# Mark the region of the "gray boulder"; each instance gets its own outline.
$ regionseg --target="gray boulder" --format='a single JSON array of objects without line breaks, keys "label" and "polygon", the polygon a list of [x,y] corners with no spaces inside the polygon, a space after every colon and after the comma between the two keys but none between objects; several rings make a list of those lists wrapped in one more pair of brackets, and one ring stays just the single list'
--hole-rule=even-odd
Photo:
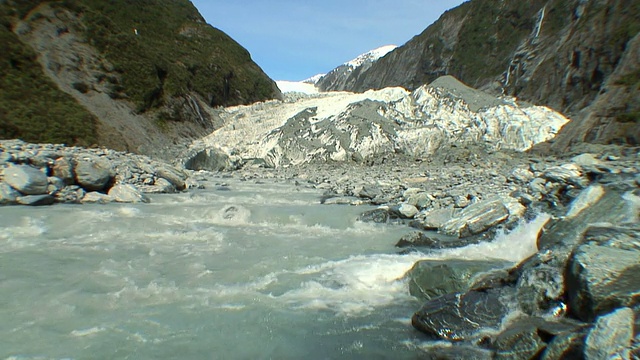
[{"label": "gray boulder", "polygon": [[555,360],[564,359],[568,360],[573,359],[584,359],[584,344],[586,336],[587,335],[585,329],[577,331],[567,332],[554,336],[542,354],[541,360]]},{"label": "gray boulder", "polygon": [[174,186],[176,190],[181,191],[186,188],[186,180],[188,176],[182,171],[174,167],[169,166],[164,164],[159,164],[156,170],[157,176],[168,181]]},{"label": "gray boulder", "polygon": [[73,162],[67,157],[61,157],[56,159],[52,168],[52,175],[59,178],[63,180],[66,185],[70,185],[74,183],[74,175]]},{"label": "gray boulder", "polygon": [[392,207],[391,211],[395,214],[400,218],[405,219],[412,219],[419,212],[417,208],[415,206],[405,203],[400,204],[400,205]]},{"label": "gray boulder", "polygon": [[428,300],[449,293],[467,291],[475,281],[477,276],[490,270],[509,267],[513,263],[504,261],[462,260],[422,260],[415,263],[413,267],[407,272],[406,276],[409,280],[409,286],[410,294],[423,300]]},{"label": "gray boulder", "polygon": [[97,203],[102,204],[109,203],[113,201],[112,197],[106,194],[94,191],[90,192],[87,192],[84,196],[80,201],[82,203]]},{"label": "gray boulder", "polygon": [[464,293],[450,293],[427,301],[412,317],[412,326],[418,330],[438,340],[457,341],[470,340],[478,336],[478,332],[490,328],[498,328],[508,310],[507,306],[502,302],[503,297],[500,291],[471,291]]},{"label": "gray boulder", "polygon": [[599,315],[607,313],[618,307],[633,306],[640,302],[640,256],[640,251],[619,249],[592,243],[588,243],[579,246],[571,257],[567,267],[566,286],[570,309],[575,316],[584,321],[592,321]]},{"label": "gray boulder", "polygon": [[449,208],[437,209],[422,213],[416,216],[417,220],[412,223],[412,227],[420,228],[426,230],[436,230],[442,228],[447,222],[451,221],[457,212],[453,207],[447,207]]},{"label": "gray boulder", "polygon": [[362,222],[383,223],[387,223],[391,217],[388,208],[378,208],[370,210],[364,212],[358,216],[357,220]]},{"label": "gray boulder", "polygon": [[42,194],[38,195],[31,195],[21,196],[17,198],[17,203],[22,205],[37,206],[41,206],[52,205],[55,201],[54,196],[47,194]]},{"label": "gray boulder", "polygon": [[587,360],[606,359],[630,359],[629,349],[634,335],[634,312],[630,308],[624,307],[604,316],[598,318],[593,329],[589,333],[586,340],[584,355]]},{"label": "gray boulder", "polygon": [[584,175],[580,167],[574,164],[564,164],[566,165],[549,167],[543,174],[543,177],[547,180],[562,184],[569,184],[583,188],[587,186],[589,182],[587,178]]},{"label": "gray boulder", "polygon": [[505,221],[509,216],[509,210],[500,199],[493,199],[479,202],[471,205],[461,211],[452,219],[446,222],[439,230],[448,235],[454,235],[462,238],[481,233]]},{"label": "gray boulder", "polygon": [[45,194],[47,191],[47,187],[48,183],[46,174],[34,167],[26,165],[14,165],[5,169],[4,174],[4,181],[19,192],[26,195],[36,195]]},{"label": "gray boulder", "polygon": [[88,191],[100,191],[105,189],[114,176],[114,175],[110,167],[104,162],[92,159],[82,159],[77,161],[74,171],[77,184],[78,184]]},{"label": "gray boulder", "polygon": [[151,200],[133,185],[129,184],[119,184],[114,186],[109,190],[108,195],[113,201],[125,203],[147,203]]},{"label": "gray boulder", "polygon": [[361,185],[359,186],[358,186],[354,189],[353,194],[358,197],[368,199],[374,199],[377,197],[381,197],[383,194],[380,188],[375,187],[368,185]]},{"label": "gray boulder", "polygon": [[4,182],[0,182],[0,205],[6,205],[15,204],[17,200],[17,196],[18,197],[22,195],[16,190]]}]

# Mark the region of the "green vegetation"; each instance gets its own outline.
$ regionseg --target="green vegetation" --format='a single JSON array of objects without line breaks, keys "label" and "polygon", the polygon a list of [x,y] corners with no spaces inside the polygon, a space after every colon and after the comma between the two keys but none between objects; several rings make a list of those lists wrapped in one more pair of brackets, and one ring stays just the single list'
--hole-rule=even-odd
[{"label": "green vegetation", "polygon": [[454,72],[466,82],[475,86],[482,80],[497,76],[506,70],[511,55],[519,43],[532,32],[535,25],[537,11],[543,6],[545,1],[540,0],[530,1],[513,1],[503,2],[498,6],[494,0],[478,0],[467,3],[469,16],[463,25],[458,36],[459,42],[454,53]]},{"label": "green vegetation", "polygon": [[224,33],[206,24],[190,2],[182,0],[139,0],[133,3],[125,0],[108,1],[98,0],[84,0],[80,1],[64,0],[61,5],[67,7],[80,3],[84,9],[82,13],[88,40],[113,64],[121,82],[121,95],[133,101],[140,112],[163,105],[166,98],[180,96],[192,91],[198,93],[212,106],[242,104],[270,98],[274,95],[270,80],[252,61],[249,53]]},{"label": "green vegetation", "polygon": [[1,24],[0,28],[0,41],[4,49],[0,53],[0,110],[0,138],[20,138],[26,141],[37,142],[64,143],[71,145],[90,145],[96,142],[96,119],[77,103],[72,97],[61,91],[44,75],[33,51],[23,44],[19,40],[9,29],[9,21],[6,13],[0,13]]}]

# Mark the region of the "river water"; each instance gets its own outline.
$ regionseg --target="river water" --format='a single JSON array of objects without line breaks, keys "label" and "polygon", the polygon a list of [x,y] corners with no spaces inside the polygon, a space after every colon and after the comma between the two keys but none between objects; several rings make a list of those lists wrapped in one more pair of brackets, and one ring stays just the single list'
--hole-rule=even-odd
[{"label": "river water", "polygon": [[415,359],[428,341],[410,326],[410,318],[421,303],[409,295],[403,275],[420,258],[501,258],[516,261],[535,251],[535,234],[526,228],[487,244],[436,253],[399,255],[393,243],[410,230],[405,226],[386,226],[356,222],[355,218],[369,208],[319,204],[319,191],[289,184],[243,182],[226,179],[230,190],[211,189],[153,196],[150,204],[58,205],[51,207],[0,207],[0,359],[301,359],[373,358]]}]

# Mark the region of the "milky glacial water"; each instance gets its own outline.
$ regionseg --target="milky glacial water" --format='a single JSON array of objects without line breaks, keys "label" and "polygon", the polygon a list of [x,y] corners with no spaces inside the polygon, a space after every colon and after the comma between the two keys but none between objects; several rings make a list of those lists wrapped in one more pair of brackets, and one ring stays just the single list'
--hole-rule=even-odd
[{"label": "milky glacial water", "polygon": [[153,196],[151,204],[57,205],[50,207],[0,207],[0,359],[372,359],[413,359],[419,356],[427,339],[411,327],[410,318],[421,303],[409,295],[403,275],[419,258],[504,258],[515,261],[535,251],[535,238],[526,227],[519,234],[504,236],[491,243],[437,253],[399,255],[393,243],[410,230],[403,226],[385,226],[359,223],[355,219],[366,207],[319,205],[319,191],[285,184],[230,182],[230,192],[212,189]]}]

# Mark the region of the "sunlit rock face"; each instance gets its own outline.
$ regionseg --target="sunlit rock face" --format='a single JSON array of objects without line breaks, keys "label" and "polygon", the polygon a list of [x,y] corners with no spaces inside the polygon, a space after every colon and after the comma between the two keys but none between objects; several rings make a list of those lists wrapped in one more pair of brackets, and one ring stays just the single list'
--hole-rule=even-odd
[{"label": "sunlit rock face", "polygon": [[468,87],[452,77],[446,76],[410,92],[400,88],[387,88],[359,94],[340,92],[318,94],[283,102],[271,102],[227,109],[222,115],[227,125],[204,139],[207,145],[245,159],[263,159],[265,164],[275,167],[321,161],[368,161],[387,156],[400,155],[418,158],[428,158],[446,150],[452,146],[479,145],[487,149],[524,151],[536,144],[553,138],[568,119],[546,107],[524,105],[511,98],[498,98]]}]

